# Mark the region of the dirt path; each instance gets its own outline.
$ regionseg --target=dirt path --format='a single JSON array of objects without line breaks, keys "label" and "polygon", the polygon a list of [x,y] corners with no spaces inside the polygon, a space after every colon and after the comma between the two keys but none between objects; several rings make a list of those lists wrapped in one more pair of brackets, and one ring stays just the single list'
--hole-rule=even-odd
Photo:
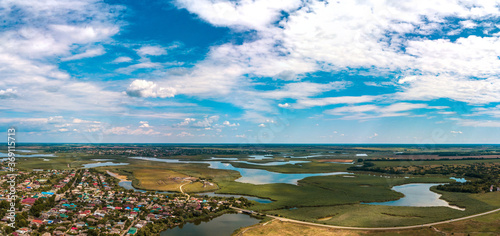
[{"label": "dirt path", "polygon": [[190,182],[186,183],[185,183],[179,186],[180,191],[181,193],[186,195],[188,200],[190,197],[190,195],[184,192],[182,188],[183,186],[192,183]]}]

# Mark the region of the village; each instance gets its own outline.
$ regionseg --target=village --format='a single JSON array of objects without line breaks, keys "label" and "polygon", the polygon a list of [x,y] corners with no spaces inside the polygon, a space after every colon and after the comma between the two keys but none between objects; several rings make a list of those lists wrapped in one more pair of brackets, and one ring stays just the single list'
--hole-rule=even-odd
[{"label": "village", "polygon": [[0,213],[2,234],[55,236],[70,235],[135,235],[145,227],[155,224],[155,227],[167,228],[181,224],[187,220],[229,210],[231,206],[241,207],[246,204],[246,199],[241,199],[214,197],[196,197],[181,193],[175,194],[164,194],[152,192],[135,192],[131,190],[126,190],[119,186],[116,179],[104,172],[100,172],[93,169],[80,169],[76,170],[39,170],[31,172],[17,172],[16,189],[18,199],[15,200],[15,228],[8,226],[12,216],[7,214],[7,208],[10,204],[7,193],[8,178],[4,174],[0,180],[3,189],[0,195],[0,204],[3,208]]}]

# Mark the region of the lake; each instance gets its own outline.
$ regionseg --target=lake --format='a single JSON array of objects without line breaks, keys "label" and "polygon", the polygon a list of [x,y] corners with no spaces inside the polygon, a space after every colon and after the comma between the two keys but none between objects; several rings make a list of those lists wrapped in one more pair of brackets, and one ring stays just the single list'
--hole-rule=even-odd
[{"label": "lake", "polygon": [[430,187],[440,185],[439,183],[435,183],[427,184],[419,183],[417,184],[406,184],[392,187],[392,190],[399,192],[404,194],[405,196],[399,199],[394,201],[381,202],[363,203],[365,204],[376,205],[399,206],[424,207],[436,207],[440,206],[454,208],[454,209],[463,210],[463,209],[453,206],[449,205],[449,203],[444,200],[440,199],[441,195],[430,190]]},{"label": "lake", "polygon": [[238,163],[242,163],[254,165],[269,166],[282,165],[291,164],[308,163],[311,161],[278,161],[263,163],[258,163],[246,161],[238,161]]},{"label": "lake", "polygon": [[[53,154],[37,154],[27,155],[17,154],[16,151],[14,151],[15,155],[16,158],[21,157],[57,157]],[[0,152],[0,157],[8,157],[8,153],[4,153]]]},{"label": "lake", "polygon": [[214,196],[221,197],[231,197],[238,198],[242,197],[247,199],[250,200],[265,204],[273,202],[271,201],[273,200],[266,199],[250,196],[241,195],[227,194],[222,194],[211,192],[206,192],[204,193],[198,193],[196,194],[202,196],[204,195],[214,197]]},{"label": "lake", "polygon": [[239,168],[235,167],[228,163],[214,162],[210,162],[210,168],[217,169],[234,170],[239,172],[242,177],[235,180],[237,182],[247,183],[259,185],[263,184],[280,183],[284,183],[297,185],[298,181],[308,177],[317,176],[339,175],[342,174],[351,174],[347,172],[314,173],[302,173],[298,174],[280,173],[257,169],[253,169]]},{"label": "lake", "polygon": [[273,156],[263,155],[249,155],[250,158],[253,158],[257,160],[267,159],[271,159],[275,158]]},{"label": "lake", "polygon": [[192,223],[187,223],[181,226],[176,227],[172,229],[169,229],[160,233],[160,236],[211,236],[215,235],[220,236],[229,236],[236,230],[242,227],[245,227],[256,224],[260,222],[260,220],[245,214],[226,214],[212,219],[206,218],[208,219],[198,220]]},{"label": "lake", "polygon": [[134,188],[132,185],[132,181],[120,181],[118,185],[128,190],[134,190],[136,192],[147,192],[147,191]]},{"label": "lake", "polygon": [[[298,181],[305,178],[315,176],[325,176],[332,175],[349,174],[353,174],[346,172],[314,173],[304,173],[296,174],[280,173],[257,169],[251,169],[235,167],[228,163],[223,163],[220,161],[183,161],[176,159],[164,159],[145,157],[129,157],[135,159],[153,161],[163,162],[170,163],[198,163],[209,164],[209,168],[216,169],[232,170],[240,172],[241,177],[234,181],[245,183],[255,184],[259,185],[263,184],[280,183],[284,183],[297,185]],[[294,162],[279,162],[279,165],[288,164]]]},{"label": "lake", "polygon": [[121,163],[105,162],[97,162],[99,163],[94,163],[82,164],[83,166],[83,168],[91,168],[107,166],[114,166],[127,165],[130,163]]}]

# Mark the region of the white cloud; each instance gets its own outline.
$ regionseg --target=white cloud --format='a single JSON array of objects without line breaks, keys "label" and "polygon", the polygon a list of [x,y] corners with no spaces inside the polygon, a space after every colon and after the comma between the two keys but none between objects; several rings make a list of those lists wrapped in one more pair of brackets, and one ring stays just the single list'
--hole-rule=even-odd
[{"label": "white cloud", "polygon": [[17,97],[17,90],[13,89],[12,89],[8,88],[10,89],[0,90],[0,99],[14,98]]},{"label": "white cloud", "polygon": [[450,131],[450,133],[457,134],[461,134],[464,132],[460,131]]},{"label": "white cloud", "polygon": [[441,98],[449,98],[458,101],[466,102],[472,104],[479,104],[495,102],[500,102],[500,79],[494,77],[486,79],[471,79],[456,77],[449,75],[432,76],[410,76],[403,78],[398,81],[403,87],[404,91],[396,94],[396,97],[402,100],[431,100]]},{"label": "white cloud", "polygon": [[225,121],[224,120],[223,125],[230,127],[238,126],[241,124],[237,123],[230,123],[229,121]]},{"label": "white cloud", "polygon": [[102,122],[97,121],[83,120],[78,118],[74,118],[72,122],[72,123],[79,124],[88,124],[93,123],[98,124]]},{"label": "white cloud", "polygon": [[195,121],[197,120],[194,118],[185,118],[183,121],[173,126],[186,126],[190,124]]},{"label": "white cloud", "polygon": [[104,130],[103,132],[104,134],[121,135],[159,135],[162,133],[152,130],[154,129],[139,129],[141,128],[135,129],[129,129],[131,128],[127,126],[125,127],[113,127],[109,129]]},{"label": "white cloud", "polygon": [[128,62],[132,61],[132,58],[124,56],[120,57],[119,57],[113,60],[112,63],[119,63]]},{"label": "white cloud", "polygon": [[15,88],[20,95],[12,102],[3,104],[3,108],[15,111],[31,112],[83,111],[116,111],[121,109],[119,104],[122,97],[120,93],[105,90],[97,83],[74,80],[64,71],[59,69],[56,63],[60,59],[79,59],[104,53],[103,43],[110,42],[112,36],[118,33],[120,27],[114,18],[120,14],[122,8],[118,6],[112,6],[94,1],[83,1],[41,0],[30,3],[21,1],[0,1],[0,21],[11,27],[5,27],[0,36],[0,88]]},{"label": "white cloud", "polygon": [[[224,26],[239,30],[256,30],[251,40],[238,44],[228,43],[212,47],[207,57],[184,75],[177,78],[169,77],[162,86],[177,88],[179,93],[219,99],[225,102],[230,102],[254,115],[251,111],[262,112],[273,112],[271,99],[294,98],[299,100],[292,106],[297,109],[336,104],[352,104],[374,101],[378,96],[307,98],[313,94],[317,95],[328,90],[307,90],[310,86],[304,82],[295,83],[298,87],[302,85],[307,86],[300,90],[293,90],[293,83],[273,91],[254,91],[253,84],[243,77],[246,75],[290,81],[302,78],[304,74],[320,71],[332,72],[357,68],[370,68],[367,74],[384,74],[400,70],[404,75],[419,74],[440,74],[444,72],[454,73],[461,76],[476,76],[481,77],[499,74],[500,62],[498,58],[498,37],[466,37],[453,41],[442,39],[425,39],[434,32],[447,32],[447,21],[453,18],[468,19],[461,24],[473,28],[471,22],[500,15],[497,5],[499,1],[484,2],[447,0],[443,1],[423,0],[392,2],[368,1],[309,1],[305,2],[291,1],[208,1],[178,0],[176,5],[198,15],[202,19],[216,26]],[[388,81],[383,81],[379,83],[367,82],[367,86],[402,86]],[[407,34],[423,35],[407,38]],[[252,94],[259,94],[261,98],[252,98]],[[452,96],[445,93],[442,97]],[[246,95],[241,91],[250,91]]]},{"label": "white cloud", "polygon": [[476,120],[462,119],[458,119],[457,122],[457,124],[461,126],[476,127],[500,127],[500,121],[496,120]]},{"label": "white cloud", "polygon": [[440,111],[442,112],[437,112],[438,114],[447,115],[452,115],[456,114],[456,112],[448,111]]},{"label": "white cloud", "polygon": [[282,104],[278,104],[279,107],[282,108],[289,108],[290,106],[290,104],[286,103]]},{"label": "white cloud", "polygon": [[185,131],[182,132],[178,134],[177,135],[177,136],[182,137],[190,137],[194,136],[194,135],[188,132],[183,132]]},{"label": "white cloud", "polygon": [[191,126],[197,128],[206,128],[210,127],[216,122],[219,120],[219,116],[215,115],[215,116],[206,117],[202,120],[199,120],[193,123],[191,123]]},{"label": "white cloud", "polygon": [[347,106],[326,110],[325,113],[338,116],[343,116],[342,119],[353,119],[362,120],[387,117],[409,116],[411,115],[410,110],[421,109],[436,109],[435,107],[431,107],[426,104],[408,103],[402,103],[395,103],[387,106],[367,105]]},{"label": "white cloud", "polygon": [[[221,126],[215,123],[221,118],[217,115],[213,115],[215,116],[209,116],[199,120],[194,118],[186,118],[181,122],[177,124],[174,125],[174,127],[182,127],[199,128],[203,128],[207,130],[209,130],[214,126]],[[223,125],[230,126],[236,126],[236,124],[231,124],[227,121],[226,120],[223,124]]]},{"label": "white cloud", "polygon": [[324,106],[336,104],[353,104],[371,102],[379,98],[380,98],[380,96],[376,96],[365,95],[361,96],[345,96],[335,97],[313,98],[315,99],[309,98],[301,99],[297,100],[297,104],[292,105],[294,108],[299,109],[308,108],[316,106]]},{"label": "white cloud", "polygon": [[461,26],[468,29],[477,27],[478,25],[474,22],[470,20],[463,20],[465,21],[461,21],[459,22]]},{"label": "white cloud", "polygon": [[266,127],[266,125],[264,124],[259,124],[258,127]]},{"label": "white cloud", "polygon": [[214,25],[235,27],[241,29],[256,29],[263,30],[280,17],[283,11],[288,11],[297,8],[301,5],[301,1],[297,0],[277,0],[271,1],[261,0],[249,1],[251,0],[233,1],[195,0],[177,0],[177,5],[193,13],[197,14],[204,20]]},{"label": "white cloud", "polygon": [[136,50],[138,55],[142,57],[145,56],[158,56],[167,54],[167,52],[163,47],[157,46],[142,46],[142,47],[137,50]]},{"label": "white cloud", "polygon": [[77,60],[85,58],[95,57],[96,56],[102,55],[106,52],[105,51],[104,47],[100,46],[98,47],[89,49],[84,52],[60,59],[63,61]]},{"label": "white cloud", "polygon": [[144,60],[140,62],[135,64],[134,64],[121,68],[117,69],[116,72],[120,73],[129,74],[137,70],[142,69],[146,69],[161,68],[162,64],[160,63],[152,62],[148,60]]},{"label": "white cloud", "polygon": [[172,88],[166,88],[160,87],[155,83],[151,81],[141,80],[134,80],[129,86],[126,92],[129,96],[134,97],[154,97],[152,98],[158,97],[163,98],[170,97],[174,97],[176,94],[176,89]]},{"label": "white cloud", "polygon": [[138,127],[143,128],[152,128],[152,126],[150,126],[148,121],[141,121],[138,123],[142,124]]},{"label": "white cloud", "polygon": [[346,89],[345,88],[350,82],[340,81],[337,81],[324,84],[320,83],[304,82],[289,83],[284,86],[280,89],[263,92],[256,92],[260,97],[276,99],[291,98],[299,99],[308,97],[320,94],[327,91]]}]

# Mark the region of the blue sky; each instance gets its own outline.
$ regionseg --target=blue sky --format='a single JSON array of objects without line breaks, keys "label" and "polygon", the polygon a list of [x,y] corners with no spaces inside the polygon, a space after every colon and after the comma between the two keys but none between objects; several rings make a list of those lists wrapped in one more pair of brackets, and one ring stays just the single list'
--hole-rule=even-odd
[{"label": "blue sky", "polygon": [[28,2],[4,0],[0,2],[0,19],[3,23],[0,35],[0,126],[4,130],[12,126],[17,128],[19,142],[61,142],[108,143],[112,142],[217,143],[500,143],[500,1],[415,0],[405,1],[351,1],[247,0],[237,1],[215,0],[135,1],[122,0],[104,1],[63,1],[59,0]]}]

